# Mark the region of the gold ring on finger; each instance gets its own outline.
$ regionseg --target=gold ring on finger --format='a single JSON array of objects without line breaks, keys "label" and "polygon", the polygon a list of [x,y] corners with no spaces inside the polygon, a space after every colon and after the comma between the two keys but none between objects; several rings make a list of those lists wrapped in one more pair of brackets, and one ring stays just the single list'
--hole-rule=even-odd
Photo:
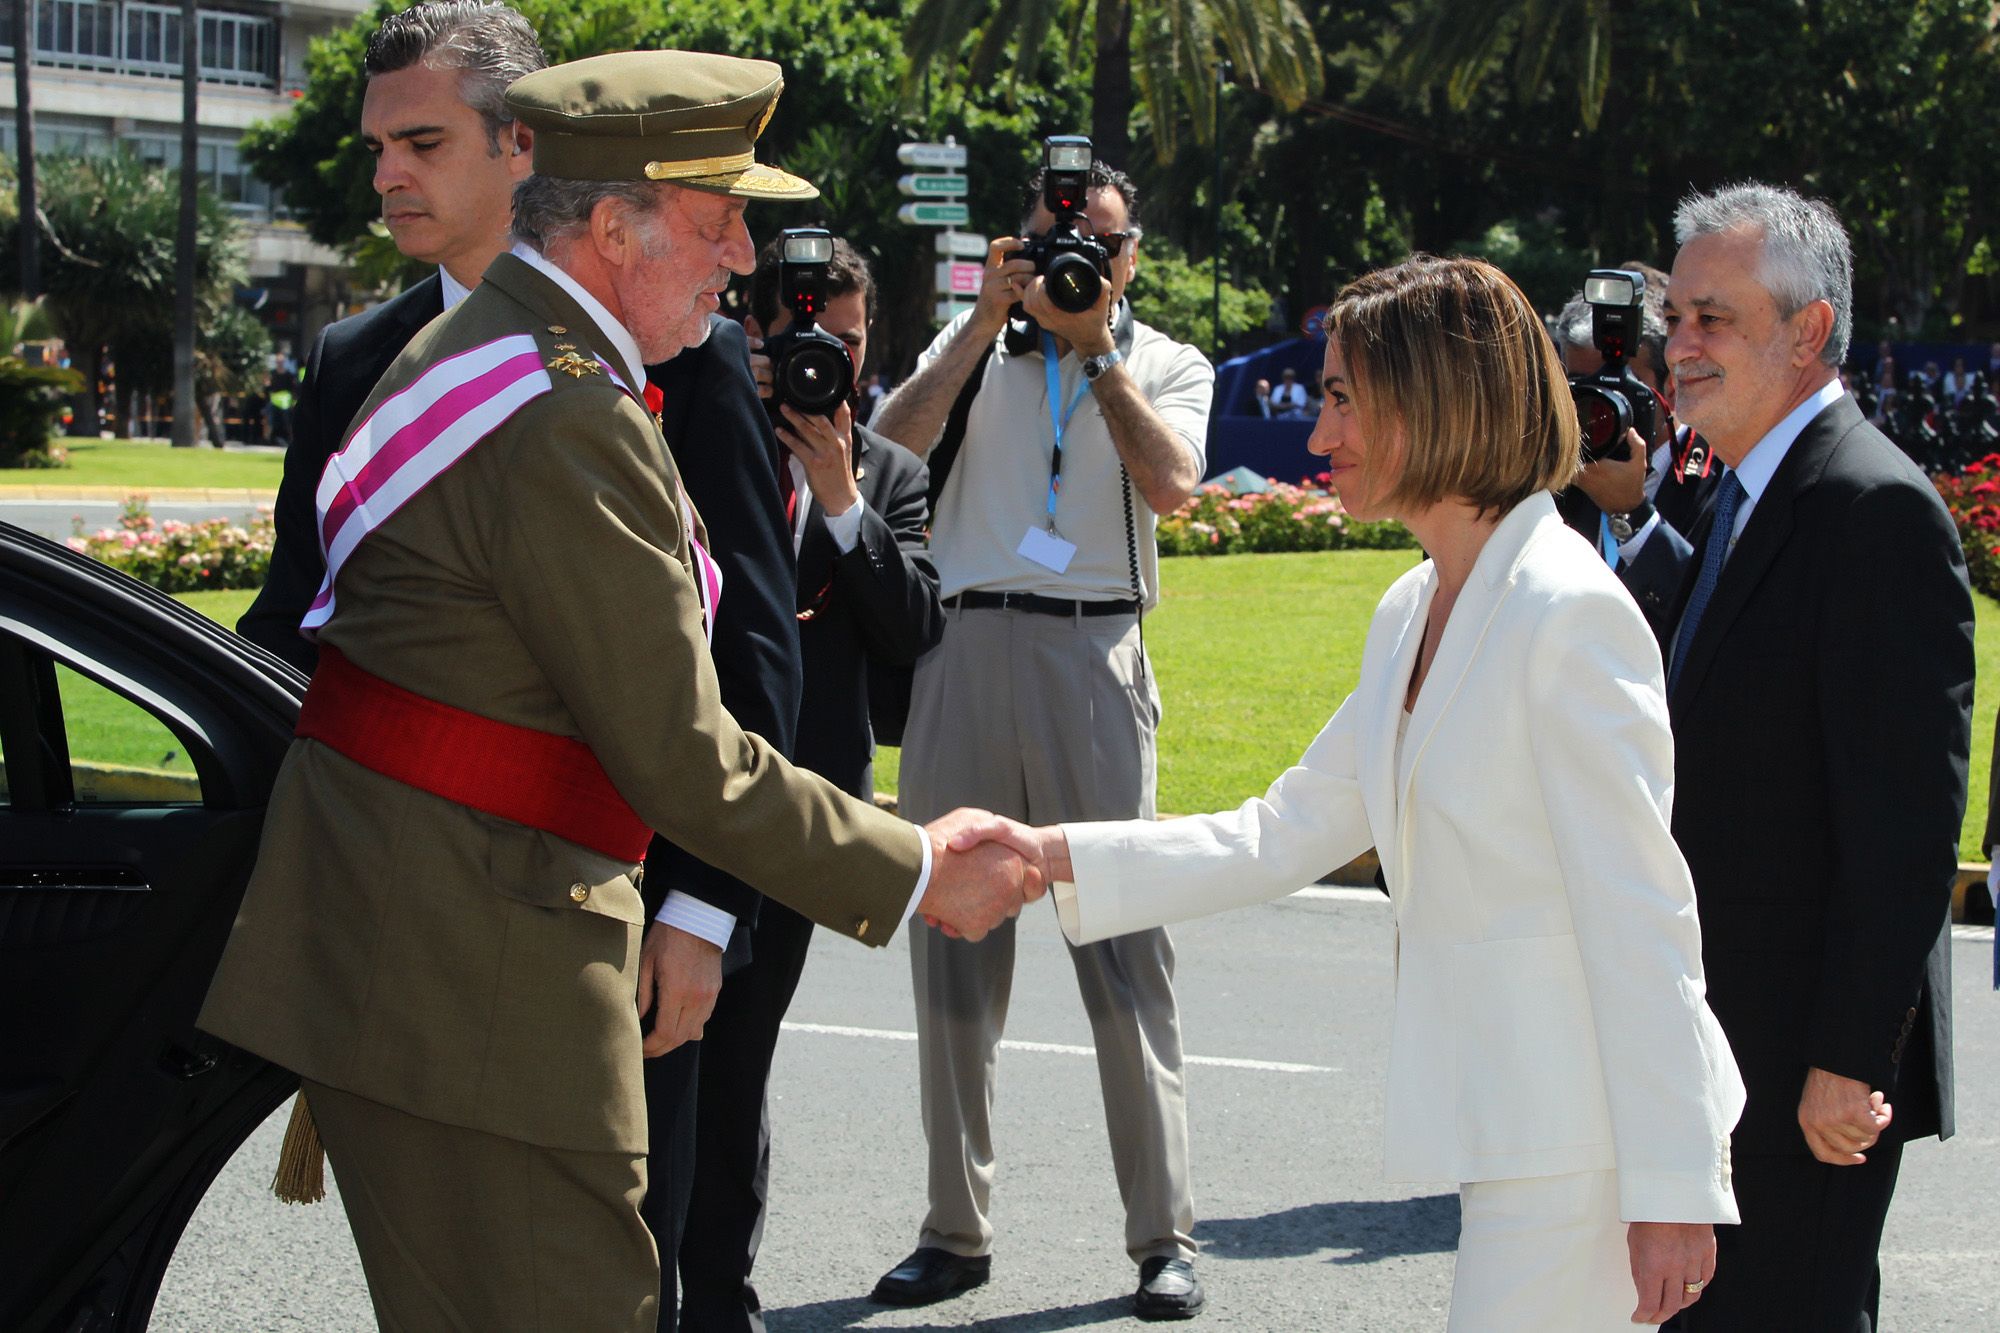
[{"label": "gold ring on finger", "polygon": [[1684,1293],[1689,1296],[1698,1296],[1706,1286],[1706,1280],[1697,1280],[1684,1283],[1683,1288]]}]

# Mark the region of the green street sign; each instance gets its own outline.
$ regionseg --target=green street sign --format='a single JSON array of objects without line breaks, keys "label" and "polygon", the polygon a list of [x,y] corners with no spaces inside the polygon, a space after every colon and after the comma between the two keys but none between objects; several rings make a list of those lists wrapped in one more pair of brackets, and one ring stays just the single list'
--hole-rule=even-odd
[{"label": "green street sign", "polygon": [[963,175],[934,173],[907,174],[899,178],[898,189],[907,196],[957,198],[966,195],[967,180]]},{"label": "green street sign", "polygon": [[918,202],[903,205],[898,212],[899,220],[907,224],[945,226],[963,226],[969,224],[969,207],[963,203],[931,202]]}]

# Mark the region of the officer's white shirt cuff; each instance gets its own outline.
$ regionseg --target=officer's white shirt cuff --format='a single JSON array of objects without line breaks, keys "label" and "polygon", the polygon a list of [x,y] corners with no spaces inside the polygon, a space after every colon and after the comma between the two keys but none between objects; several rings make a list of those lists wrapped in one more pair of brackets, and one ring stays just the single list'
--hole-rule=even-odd
[{"label": "officer's white shirt cuff", "polygon": [[682,891],[674,890],[669,893],[655,917],[655,921],[677,928],[707,941],[719,948],[726,948],[736,920],[732,913],[709,904]]},{"label": "officer's white shirt cuff", "polygon": [[865,501],[857,497],[856,503],[839,515],[824,515],[824,523],[842,555],[852,551],[858,543]]},{"label": "officer's white shirt cuff", "polygon": [[1620,542],[1618,547],[1621,563],[1629,564],[1634,561],[1648,539],[1663,520],[1656,510],[1640,528],[1635,531],[1632,536]]},{"label": "officer's white shirt cuff", "polygon": [[911,826],[919,836],[922,850],[920,873],[913,893],[900,919],[900,923],[907,923],[916,915],[918,906],[927,888],[933,867],[933,854],[931,837],[923,827],[912,822]]}]

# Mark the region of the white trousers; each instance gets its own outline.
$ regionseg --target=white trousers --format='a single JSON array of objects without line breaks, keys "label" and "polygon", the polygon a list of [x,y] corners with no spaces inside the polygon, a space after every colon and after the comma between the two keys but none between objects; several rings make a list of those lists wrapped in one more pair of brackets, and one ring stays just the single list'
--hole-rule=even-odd
[{"label": "white trousers", "polygon": [[1630,1333],[1637,1296],[1630,1270],[1625,1223],[1619,1219],[1616,1173],[1603,1171],[1545,1177],[1469,1183],[1461,1185],[1462,1222],[1448,1333]]}]

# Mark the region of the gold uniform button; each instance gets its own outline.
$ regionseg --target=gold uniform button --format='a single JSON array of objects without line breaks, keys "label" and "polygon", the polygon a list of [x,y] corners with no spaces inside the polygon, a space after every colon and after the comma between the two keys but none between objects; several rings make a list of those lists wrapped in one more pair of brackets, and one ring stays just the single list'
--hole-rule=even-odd
[{"label": "gold uniform button", "polygon": [[870,919],[864,917],[858,920],[856,927],[856,934],[857,938],[865,938],[870,926]]},{"label": "gold uniform button", "polygon": [[590,894],[590,889],[586,884],[579,882],[573,884],[568,892],[572,901],[580,905],[587,901]]}]

